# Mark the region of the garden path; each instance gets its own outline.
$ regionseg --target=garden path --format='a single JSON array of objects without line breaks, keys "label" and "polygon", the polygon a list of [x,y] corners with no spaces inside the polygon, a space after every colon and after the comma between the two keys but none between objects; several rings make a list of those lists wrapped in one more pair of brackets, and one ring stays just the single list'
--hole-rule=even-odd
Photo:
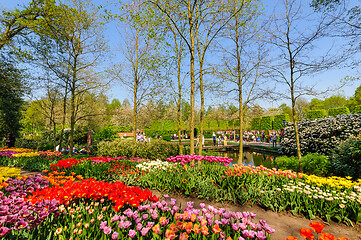
[{"label": "garden path", "polygon": [[[276,230],[271,239],[276,240],[286,239],[289,236],[294,236],[300,240],[303,239],[300,235],[300,228],[308,228],[308,225],[311,221],[300,216],[299,217],[295,216],[288,212],[277,213],[265,210],[256,205],[252,206],[247,205],[243,206],[226,203],[217,203],[213,201],[202,200],[192,197],[187,197],[177,194],[169,194],[171,198],[175,198],[178,205],[183,207],[187,206],[187,202],[190,201],[194,202],[194,208],[200,208],[199,203],[204,203],[207,205],[211,205],[218,208],[224,208],[228,211],[244,211],[256,213],[256,220],[264,219],[270,226]],[[321,222],[327,227],[323,230],[337,237],[345,237],[351,240],[361,240],[361,223],[359,223],[353,227],[340,223],[332,222],[328,223],[319,218],[314,221]],[[27,175],[42,174],[41,172],[32,172],[21,169],[21,176]],[[154,194],[160,197],[164,194],[158,191],[153,191]]]}]

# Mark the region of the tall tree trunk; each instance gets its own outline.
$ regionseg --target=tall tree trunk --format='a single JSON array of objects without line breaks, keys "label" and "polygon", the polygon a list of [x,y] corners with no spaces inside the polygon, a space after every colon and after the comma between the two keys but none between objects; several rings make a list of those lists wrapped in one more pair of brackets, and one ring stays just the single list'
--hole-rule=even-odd
[{"label": "tall tree trunk", "polygon": [[287,48],[289,56],[290,74],[290,89],[291,93],[292,111],[292,118],[294,126],[296,142],[297,151],[297,155],[299,160],[299,166],[302,172],[301,161],[301,157],[302,157],[301,153],[299,137],[297,125],[297,119],[295,107],[296,101],[294,94],[294,71],[295,65],[294,56],[291,49],[290,30],[290,19],[288,14],[288,10],[289,6],[287,3],[287,16],[286,14],[287,22],[287,30],[286,34],[287,42]]},{"label": "tall tree trunk", "polygon": [[199,142],[200,140],[199,146],[199,150],[198,154],[201,155],[202,155],[202,151],[204,138],[204,133],[203,135],[204,129],[204,94],[203,77],[202,71],[203,69],[203,60],[202,62],[200,58],[200,67],[199,65],[200,71],[200,87],[201,101],[200,118],[200,135]]},{"label": "tall tree trunk", "polygon": [[195,107],[195,75],[194,71],[195,59],[194,55],[195,51],[194,29],[193,28],[194,23],[193,20],[193,12],[191,4],[191,1],[188,1],[188,13],[190,36],[191,44],[190,55],[190,67],[191,87],[190,99],[191,103],[190,128],[190,154],[194,154],[194,131],[195,111],[194,113]]},{"label": "tall tree trunk", "polygon": [[[236,36],[236,40],[237,60],[237,72],[238,84],[239,112],[239,117],[238,115],[239,121],[240,138],[239,143],[239,153],[238,162],[240,165],[243,161],[244,156],[243,155],[243,114],[243,102],[242,83],[242,78],[241,61],[239,41],[239,36],[238,27],[235,32]],[[238,26],[238,19],[236,16],[236,26]]]},{"label": "tall tree trunk", "polygon": [[136,143],[137,139],[136,140],[137,126],[137,99],[138,81],[138,73],[139,55],[139,35],[140,31],[138,27],[137,29],[136,44],[135,48],[136,50],[136,54],[135,65],[133,68],[134,79],[133,98],[133,131],[134,137],[133,142]]},{"label": "tall tree trunk", "polygon": [[[63,141],[64,131],[66,118],[67,106],[66,108],[67,103],[68,87],[68,80],[67,80],[65,88],[65,92],[63,102],[63,112],[62,125],[60,137],[59,144],[59,148],[61,151],[62,147],[62,143]],[[68,78],[68,75],[67,76]]]},{"label": "tall tree trunk", "polygon": [[300,146],[299,134],[297,124],[297,118],[295,108],[296,108],[295,106],[296,100],[295,102],[293,87],[291,88],[291,92],[292,110],[292,118],[294,127],[296,142],[297,152],[297,156],[299,160],[299,166],[301,171],[302,171],[301,158],[302,158]]},{"label": "tall tree trunk", "polygon": [[70,157],[73,156],[74,139],[73,140],[74,135],[75,123],[75,88],[74,90],[75,84],[73,84],[71,91],[71,97],[70,108],[71,114],[70,123],[70,127],[69,144],[69,155]]},{"label": "tall tree trunk", "polygon": [[200,131],[199,136],[200,134],[199,141],[199,149],[198,154],[201,155],[202,155],[203,143],[204,139],[204,133],[203,135],[204,129],[204,95],[203,76],[203,65],[204,55],[205,49],[203,49],[203,53],[202,54],[199,36],[199,28],[198,26],[196,30],[197,45],[199,64],[199,69],[200,89],[201,100],[200,119]]},{"label": "tall tree trunk", "polygon": [[180,47],[177,42],[176,34],[177,33],[173,32],[174,36],[176,50],[177,56],[177,68],[178,88],[178,92],[177,111],[177,116],[178,134],[178,138],[179,154],[182,155],[183,155],[183,150],[181,128],[181,102],[182,92],[181,73],[181,52]]},{"label": "tall tree trunk", "polygon": [[72,84],[70,88],[71,96],[70,109],[71,111],[70,126],[69,145],[69,155],[70,157],[73,156],[74,138],[75,123],[76,119],[75,101],[76,88],[77,76],[77,59],[75,58],[74,64],[72,70],[72,79],[71,84]]},{"label": "tall tree trunk", "polygon": [[134,137],[133,142],[135,142],[137,141],[136,137],[137,129],[137,89],[138,85],[137,84],[137,80],[135,76],[134,84],[134,88],[133,105],[134,103],[133,112],[133,129]]}]

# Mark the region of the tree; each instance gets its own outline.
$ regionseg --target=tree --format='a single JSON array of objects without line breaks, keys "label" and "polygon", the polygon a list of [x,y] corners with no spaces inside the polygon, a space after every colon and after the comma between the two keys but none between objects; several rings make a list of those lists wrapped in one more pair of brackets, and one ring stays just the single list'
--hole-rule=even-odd
[{"label": "tree", "polygon": [[[142,103],[147,99],[162,91],[161,87],[159,67],[160,69],[160,59],[157,47],[157,43],[159,39],[157,35],[148,34],[149,24],[142,15],[143,6],[139,0],[135,0],[129,5],[124,6],[126,14],[121,20],[125,21],[127,34],[124,38],[124,46],[123,51],[127,64],[123,71],[123,75],[119,80],[131,90],[133,95],[133,130],[135,134],[137,130],[137,114]],[[137,140],[134,136],[134,143]]]},{"label": "tree", "polygon": [[354,96],[349,99],[348,106],[351,112],[355,112],[354,111],[356,107],[356,106],[360,106],[361,104],[361,84],[355,91]]},{"label": "tree", "polygon": [[[42,44],[30,43],[37,55],[38,62],[51,71],[56,75],[59,81],[57,86],[64,89],[64,116],[67,96],[70,95],[69,105],[70,109],[70,129],[69,144],[71,150],[74,145],[74,131],[76,123],[88,116],[81,115],[81,107],[84,102],[84,95],[90,91],[94,91],[105,86],[109,83],[108,79],[101,75],[101,72],[96,71],[96,67],[100,64],[106,50],[106,44],[103,38],[102,31],[102,27],[99,14],[95,9],[92,9],[89,1],[81,1],[75,0],[69,2],[69,6],[62,3],[57,6],[57,10],[54,14],[54,20],[50,23],[44,24],[37,34],[39,35],[39,42]],[[72,155],[72,150],[69,154]]]},{"label": "tree", "polygon": [[[308,84],[304,81],[302,77],[331,68],[343,60],[337,53],[337,49],[327,49],[325,53],[316,54],[314,50],[319,40],[325,37],[325,33],[331,30],[332,25],[337,19],[325,14],[317,14],[305,15],[302,11],[303,4],[294,0],[283,0],[281,10],[277,8],[277,12],[271,21],[271,27],[268,32],[269,36],[268,42],[274,46],[277,53],[277,58],[273,61],[275,64],[270,66],[272,73],[272,77],[279,84],[287,86],[287,94],[277,93],[291,101],[292,119],[294,127],[298,158],[301,162],[301,154],[297,122],[296,103],[298,98],[305,95],[312,95],[321,94],[316,89],[314,85]],[[305,27],[304,22],[306,21],[310,23]]]},{"label": "tree", "polygon": [[[239,4],[239,9],[233,13],[226,12],[227,7],[235,1],[226,2],[213,1],[208,1],[186,0],[187,1],[177,0],[168,1],[160,0],[150,0],[149,2],[155,6],[159,11],[159,12],[164,14],[168,20],[167,25],[172,25],[176,30],[178,34],[183,40],[189,51],[190,68],[189,72],[190,76],[190,107],[191,107],[189,128],[190,126],[190,154],[194,153],[194,138],[195,116],[195,85],[196,81],[195,74],[195,61],[196,53],[198,52],[200,71],[199,69],[200,79],[200,87],[203,87],[202,79],[203,73],[203,66],[206,52],[212,42],[231,19],[231,17],[242,9],[242,4]],[[201,90],[201,129],[202,126],[204,110],[204,101],[202,89]],[[204,32],[205,38],[201,39],[200,37]],[[236,1],[241,3],[242,1]],[[202,150],[200,147],[200,153]]]},{"label": "tree", "polygon": [[12,42],[16,36],[25,36],[34,31],[37,31],[37,28],[44,23],[44,20],[52,16],[49,10],[53,8],[55,1],[47,0],[33,0],[22,10],[16,9],[12,11],[2,11],[0,22],[2,26],[0,36],[0,50],[5,46]]},{"label": "tree", "polygon": [[[240,6],[236,3],[229,10],[234,13],[232,19],[228,24],[224,36],[225,38],[230,40],[231,45],[222,46],[222,48],[227,54],[224,59],[224,67],[219,75],[234,87],[228,90],[231,92],[235,92],[238,100],[238,117],[240,134],[243,134],[244,124],[244,118],[247,107],[252,101],[265,96],[270,92],[265,88],[261,87],[262,65],[264,64],[267,54],[267,52],[262,41],[260,41],[259,32],[261,28],[256,28],[256,23],[259,9],[256,1],[250,1],[246,2],[242,2],[242,11],[238,11]],[[243,162],[243,141],[239,141],[239,162]]]},{"label": "tree", "polygon": [[25,86],[23,80],[25,77],[20,70],[16,68],[14,64],[0,55],[0,121],[0,137],[4,137],[7,133],[11,133],[14,136],[18,136],[21,126],[20,122],[21,116],[21,109],[23,102],[22,97],[25,92]]}]

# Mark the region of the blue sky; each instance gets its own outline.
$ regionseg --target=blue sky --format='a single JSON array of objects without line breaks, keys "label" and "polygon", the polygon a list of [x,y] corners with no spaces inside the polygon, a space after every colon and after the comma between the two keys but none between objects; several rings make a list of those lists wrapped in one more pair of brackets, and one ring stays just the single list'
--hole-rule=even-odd
[{"label": "blue sky", "polygon": [[[357,69],[345,68],[337,68],[319,73],[310,77],[305,77],[304,80],[310,82],[316,82],[319,89],[323,89],[339,84],[340,80],[347,76],[358,76]],[[114,22],[107,24],[106,38],[108,39],[110,47],[114,56],[114,61],[122,62],[121,53],[119,49],[119,45],[121,41],[117,28],[117,24]],[[108,94],[110,98],[117,98],[121,101],[126,98],[131,99],[130,95],[126,88],[122,86],[118,83],[114,83]],[[0,8],[14,9],[14,8],[28,3],[28,0],[0,0]],[[214,105],[223,102],[231,102],[230,98],[226,96],[220,96],[208,95],[207,100],[206,98],[207,105]],[[359,80],[348,86],[343,88],[339,93],[349,97],[353,95],[355,90],[361,83]],[[276,107],[282,103],[290,104],[288,100],[279,99],[281,100],[274,102],[263,100],[259,100],[257,103],[265,108],[272,107]],[[274,9],[274,1],[263,0],[265,11],[270,12]],[[105,6],[108,2],[105,0],[97,0],[96,3]],[[113,11],[116,11],[116,7],[112,7]],[[215,59],[210,59],[211,61],[215,61]],[[280,85],[279,88],[283,89]]]}]

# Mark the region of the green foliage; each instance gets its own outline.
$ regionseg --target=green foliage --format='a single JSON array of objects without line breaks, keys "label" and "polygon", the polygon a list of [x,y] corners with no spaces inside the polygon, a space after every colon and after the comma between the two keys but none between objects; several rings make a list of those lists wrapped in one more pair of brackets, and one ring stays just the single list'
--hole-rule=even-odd
[{"label": "green foliage", "polygon": [[356,136],[358,137],[353,136],[346,140],[341,142],[334,150],[331,156],[332,171],[339,176],[350,176],[356,180],[357,179],[361,178],[361,135]]},{"label": "green foliage", "polygon": [[359,106],[355,106],[353,111],[354,112],[352,113],[359,114],[361,113],[361,105],[357,105]]},{"label": "green foliage", "polygon": [[170,131],[174,130],[173,127],[173,121],[167,120],[165,121],[163,121],[163,131]]},{"label": "green foliage", "polygon": [[24,85],[22,81],[23,76],[20,71],[12,63],[8,61],[2,56],[0,56],[0,138],[6,137],[7,133],[10,133],[14,136],[18,136],[21,126],[20,122],[21,116],[21,107],[23,103],[22,96],[24,93]]},{"label": "green foliage", "polygon": [[240,122],[239,119],[237,119],[233,121],[233,126],[235,127],[239,127],[240,126]]},{"label": "green foliage", "polygon": [[55,164],[59,159],[60,158],[52,157],[45,158],[39,157],[15,157],[11,158],[7,157],[1,157],[0,155],[0,164],[4,166],[13,167],[19,167],[23,169],[26,169],[30,171],[40,171],[44,170],[49,169],[51,164]]},{"label": "green foliage", "polygon": [[299,171],[299,164],[298,157],[292,156],[291,157],[285,156],[279,156],[281,157],[276,157],[275,162],[277,168],[284,170],[288,170]]},{"label": "green foliage", "polygon": [[[301,157],[301,165],[304,173],[309,174],[313,174],[319,176],[324,176],[328,175],[328,172],[331,164],[327,157],[327,156],[316,153],[309,153],[306,155]],[[276,157],[275,162],[277,167],[283,170],[285,170],[300,171],[300,167],[299,162],[297,157],[293,156],[289,157],[286,156]]]},{"label": "green foliage", "polygon": [[99,132],[94,135],[95,139],[99,141],[110,141],[114,139],[114,135],[117,133],[113,130],[115,129],[111,126],[109,125],[107,126],[106,126]]},{"label": "green foliage", "polygon": [[209,121],[209,129],[213,129],[211,130],[215,129],[214,130],[218,129],[218,122],[216,121]]},{"label": "green foliage", "polygon": [[290,122],[290,118],[288,114],[279,114],[281,115],[277,115],[274,117],[273,128],[276,129],[283,129],[284,127],[282,123],[283,121]]},{"label": "green foliage", "polygon": [[37,150],[42,151],[50,150],[54,150],[54,143],[46,140],[27,139],[25,138],[17,138],[15,143],[15,147],[21,148],[25,148]]},{"label": "green foliage", "polygon": [[228,121],[219,121],[218,123],[220,131],[221,130],[226,130],[228,127]]},{"label": "green foliage", "polygon": [[272,123],[274,119],[274,117],[272,116],[263,116],[261,119],[260,126],[262,130],[272,130],[273,128]]},{"label": "green foliage", "polygon": [[328,115],[331,116],[335,117],[339,115],[348,114],[350,114],[350,110],[346,107],[340,107],[338,108],[332,108],[328,110]]},{"label": "green foliage", "polygon": [[326,110],[322,109],[320,110],[311,110],[307,112],[306,117],[306,118],[311,120],[316,119],[318,119],[326,117]]},{"label": "green foliage", "polygon": [[165,159],[171,156],[176,156],[179,151],[178,145],[173,143],[168,143],[164,142],[158,143],[146,143],[140,142],[136,143],[128,141],[115,141],[113,142],[100,142],[98,145],[97,155],[102,156],[118,157],[120,156],[133,157],[137,157],[145,159]]},{"label": "green foliage", "polygon": [[260,130],[261,128],[261,119],[263,118],[259,117],[254,117],[256,118],[252,118],[251,123],[251,129],[254,130]]}]

